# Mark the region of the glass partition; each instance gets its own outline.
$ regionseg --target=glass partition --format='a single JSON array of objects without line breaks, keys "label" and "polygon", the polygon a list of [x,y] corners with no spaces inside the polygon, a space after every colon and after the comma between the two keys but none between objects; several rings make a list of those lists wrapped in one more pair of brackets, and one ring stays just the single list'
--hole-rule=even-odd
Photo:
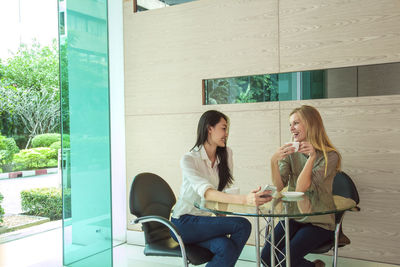
[{"label": "glass partition", "polygon": [[345,97],[388,95],[400,94],[400,63],[388,63],[375,65],[348,67],[343,68],[319,70],[285,73],[258,75],[204,80],[204,93],[206,105],[215,104],[249,103],[256,102],[282,101]]},{"label": "glass partition", "polygon": [[64,266],[90,266],[103,267],[112,266],[112,241],[110,139],[108,57],[107,0],[91,0],[85,1],[69,0],[59,1],[60,27],[60,77],[62,116],[62,156],[63,198],[63,256]]}]

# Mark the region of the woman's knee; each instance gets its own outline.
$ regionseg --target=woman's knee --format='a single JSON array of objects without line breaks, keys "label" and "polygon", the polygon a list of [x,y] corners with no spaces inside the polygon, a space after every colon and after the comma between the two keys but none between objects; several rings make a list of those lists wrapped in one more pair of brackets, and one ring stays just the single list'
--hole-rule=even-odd
[{"label": "woman's knee", "polygon": [[218,266],[234,266],[239,256],[239,253],[234,243],[231,239],[226,237],[222,237],[215,240],[211,250],[215,255],[213,259],[217,264],[218,261]]},{"label": "woman's knee", "polygon": [[238,228],[242,231],[248,236],[250,235],[252,227],[250,222],[245,218],[241,217],[237,217],[236,224]]}]

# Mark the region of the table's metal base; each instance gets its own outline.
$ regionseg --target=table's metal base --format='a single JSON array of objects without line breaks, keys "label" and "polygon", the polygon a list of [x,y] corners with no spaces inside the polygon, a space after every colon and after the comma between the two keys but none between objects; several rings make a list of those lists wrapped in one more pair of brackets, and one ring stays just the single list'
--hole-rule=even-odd
[{"label": "table's metal base", "polygon": [[[282,266],[283,261],[286,261],[286,267],[291,267],[290,258],[290,245],[289,218],[287,217],[284,218],[285,222],[285,252],[281,251],[277,246],[284,240],[282,239],[275,243],[275,237],[274,232],[275,226],[274,217],[270,217],[262,216],[267,223],[265,230],[266,231],[265,236],[265,242],[269,242],[271,249],[271,253],[270,266]],[[255,235],[257,267],[261,267],[261,262],[265,266],[269,266],[263,262],[260,256],[260,236],[262,231],[260,229],[260,224],[259,220],[260,216],[255,217],[256,223],[256,235]],[[282,255],[282,259],[279,260],[278,253]],[[260,211],[257,207],[257,214],[260,215]],[[285,210],[287,207],[285,204]]]},{"label": "table's metal base", "polygon": [[[274,233],[275,225],[274,218],[278,217],[269,217],[265,214],[261,214],[259,209],[256,206],[257,214],[260,215],[255,217],[256,229],[255,241],[256,253],[256,259],[257,267],[264,266],[269,266],[263,262],[260,256],[260,238],[262,230],[260,230],[260,224],[259,220],[261,216],[267,223],[265,230],[265,242],[269,243],[271,247],[271,252],[270,267],[282,266],[282,262],[286,260],[286,267],[291,267],[290,256],[290,238],[289,221],[289,217],[284,217],[285,225],[285,253],[276,247],[282,242],[283,242],[283,238],[276,243],[275,242],[275,237]],[[342,220],[336,223],[335,236],[335,241],[334,254],[332,266],[335,267],[337,266],[337,255],[338,247],[339,231]],[[283,257],[279,261],[278,253],[280,253]],[[284,204],[286,210],[288,206]],[[271,210],[270,214],[273,214]],[[281,223],[281,221],[278,222]]]}]

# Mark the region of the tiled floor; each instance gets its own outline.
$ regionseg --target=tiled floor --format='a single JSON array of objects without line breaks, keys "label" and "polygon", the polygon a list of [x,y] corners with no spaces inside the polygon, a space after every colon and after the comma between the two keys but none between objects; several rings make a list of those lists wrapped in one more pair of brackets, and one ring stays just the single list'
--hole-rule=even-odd
[{"label": "tiled floor", "polygon": [[[0,267],[62,267],[62,231],[60,227],[40,234],[33,235],[16,240],[0,244]],[[163,267],[182,266],[182,262],[180,258],[158,257],[147,257],[143,255],[143,247],[124,244],[114,247],[114,267],[151,267],[158,266]],[[391,265],[343,258],[339,258],[339,262],[338,266],[345,267],[392,267],[395,265]],[[238,267],[255,266],[255,261],[239,260],[236,266]],[[250,255],[254,254],[254,247],[246,247],[242,259],[252,258]],[[326,256],[322,256],[311,255],[310,259],[321,258],[327,263],[327,267],[331,265],[331,258]],[[95,266],[87,266],[90,267],[97,267]]]}]

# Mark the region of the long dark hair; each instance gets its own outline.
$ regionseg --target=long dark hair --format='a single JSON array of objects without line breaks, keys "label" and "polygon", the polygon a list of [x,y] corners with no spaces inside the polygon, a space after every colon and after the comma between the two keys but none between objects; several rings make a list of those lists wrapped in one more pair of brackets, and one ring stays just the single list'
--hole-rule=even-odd
[{"label": "long dark hair", "polygon": [[[224,114],[218,111],[214,110],[209,110],[202,114],[198,124],[197,133],[197,140],[194,146],[191,150],[191,152],[194,148],[202,146],[208,139],[208,127],[214,127],[221,119],[221,118],[225,119],[228,124],[229,118]],[[228,165],[227,156],[226,146],[224,147],[217,147],[216,151],[216,155],[219,159],[218,170],[219,177],[219,181],[218,190],[221,191],[228,185],[233,184],[233,178],[230,170]]]}]

